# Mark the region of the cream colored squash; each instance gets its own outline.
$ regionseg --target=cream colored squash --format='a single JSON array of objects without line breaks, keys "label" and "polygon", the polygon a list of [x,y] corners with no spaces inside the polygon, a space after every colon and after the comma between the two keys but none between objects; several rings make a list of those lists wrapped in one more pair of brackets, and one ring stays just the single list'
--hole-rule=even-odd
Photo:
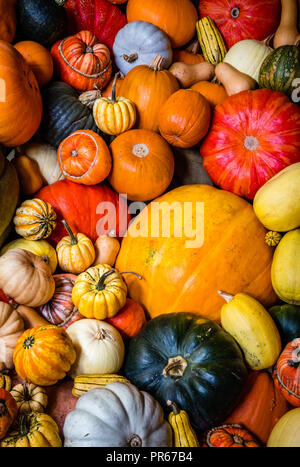
[{"label": "cream colored squash", "polygon": [[77,358],[71,369],[70,374],[73,378],[81,374],[96,374],[117,373],[120,369],[123,363],[124,357],[124,344],[121,336],[117,329],[106,322],[94,319],[83,319],[74,323],[67,328],[67,332],[69,335],[76,350]]},{"label": "cream colored squash", "polygon": [[267,447],[300,447],[300,408],[296,408],[287,412],[287,413],[283,415],[274,427],[271,433],[267,443]]},{"label": "cream colored squash", "polygon": [[39,167],[40,171],[45,183],[49,185],[59,180],[63,180],[65,178],[61,172],[58,162],[57,157],[57,149],[46,143],[31,142],[23,145],[24,152],[28,157],[36,161]]},{"label": "cream colored squash", "polygon": [[24,331],[24,323],[21,317],[18,312],[13,309],[10,305],[0,301],[0,371],[14,368],[13,367],[13,355],[14,349],[18,339]]},{"label": "cream colored squash", "polygon": [[229,64],[241,72],[248,75],[258,82],[260,68],[264,60],[273,50],[272,48],[265,45],[261,42],[254,40],[250,39],[238,42],[231,47],[225,57],[224,62]]},{"label": "cream colored squash", "polygon": [[300,226],[300,161],[287,167],[278,173],[259,189],[255,196],[253,205],[255,213],[259,220],[267,229],[279,232],[286,232],[294,229]]},{"label": "cream colored squash", "polygon": [[0,252],[0,257],[9,250],[16,248],[19,248],[25,250],[30,251],[36,255],[40,256],[50,267],[52,273],[54,273],[56,269],[57,265],[57,257],[55,249],[45,240],[29,240],[21,238],[20,239],[14,240],[3,247]]},{"label": "cream colored squash", "polygon": [[93,389],[80,397],[74,410],[67,415],[64,426],[65,447],[165,447],[172,446],[172,433],[170,425],[165,421],[162,408],[148,393],[141,391],[131,384],[115,382],[106,386],[105,388]]}]

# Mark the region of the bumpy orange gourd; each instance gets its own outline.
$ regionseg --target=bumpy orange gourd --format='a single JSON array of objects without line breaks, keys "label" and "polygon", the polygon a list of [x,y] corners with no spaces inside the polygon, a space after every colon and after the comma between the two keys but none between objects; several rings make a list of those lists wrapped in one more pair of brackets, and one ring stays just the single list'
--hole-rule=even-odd
[{"label": "bumpy orange gourd", "polygon": [[16,372],[21,378],[40,386],[49,386],[54,384],[59,380],[64,378],[74,362],[76,358],[76,353],[71,340],[65,330],[53,325],[47,325],[26,330],[19,339],[16,345],[14,353],[14,361]]},{"label": "bumpy orange gourd", "polygon": [[43,46],[37,42],[31,41],[21,41],[14,45],[14,46],[22,55],[33,72],[38,82],[39,86],[43,86],[50,82],[52,78],[53,74],[53,60],[49,51]]}]

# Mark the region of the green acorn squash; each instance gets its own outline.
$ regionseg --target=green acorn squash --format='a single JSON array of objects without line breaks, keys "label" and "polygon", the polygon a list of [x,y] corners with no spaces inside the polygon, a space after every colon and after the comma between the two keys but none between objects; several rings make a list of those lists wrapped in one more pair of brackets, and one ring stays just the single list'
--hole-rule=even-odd
[{"label": "green acorn squash", "polygon": [[168,399],[172,401],[188,413],[194,426],[202,430],[215,426],[224,421],[234,408],[247,380],[247,371],[241,351],[234,339],[228,334],[216,323],[205,318],[189,313],[173,313],[160,316],[149,321],[135,338],[131,340],[124,369],[126,377],[139,388],[147,391],[166,408]]},{"label": "green acorn squash", "polygon": [[12,218],[13,218],[18,201],[19,197],[19,182],[18,178],[17,173],[13,165],[4,158],[0,148],[0,249],[3,244],[10,231]]},{"label": "green acorn squash", "polygon": [[284,93],[291,97],[293,92],[299,85],[299,83],[295,83],[295,79],[300,78],[300,50],[298,46],[285,45],[277,48],[269,55],[265,59],[260,69],[259,78],[259,84],[261,88],[265,88]]},{"label": "green acorn squash", "polygon": [[300,337],[300,306],[293,305],[289,304],[285,304],[272,307],[268,310],[274,321],[277,327],[281,337],[282,346],[284,347],[290,342],[294,339]]}]

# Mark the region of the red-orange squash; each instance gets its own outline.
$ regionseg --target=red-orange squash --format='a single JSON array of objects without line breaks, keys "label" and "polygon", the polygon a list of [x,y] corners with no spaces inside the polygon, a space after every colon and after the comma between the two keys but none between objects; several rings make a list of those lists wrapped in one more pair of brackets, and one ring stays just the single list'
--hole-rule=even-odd
[{"label": "red-orange squash", "polygon": [[14,47],[7,42],[0,40],[0,142],[6,146],[17,146],[26,143],[36,132],[40,124],[42,116],[42,102],[39,87],[35,76],[23,57]]},{"label": "red-orange squash", "polygon": [[112,186],[118,193],[127,195],[128,199],[135,201],[145,201],[153,199],[162,194],[167,188],[171,182],[174,172],[174,157],[171,149],[167,142],[159,135],[153,131],[143,130],[130,130],[120,135],[111,143],[110,148],[113,162],[112,170],[109,176],[109,181]]},{"label": "red-orange squash", "polygon": [[55,65],[58,69],[61,80],[65,82],[80,91],[85,91],[90,90],[96,87],[100,89],[104,88],[109,81],[112,73],[112,68],[110,52],[107,46],[99,42],[96,36],[89,31],[82,31],[74,35],[59,41],[52,47],[51,52]]},{"label": "red-orange squash", "polygon": [[50,82],[52,78],[53,74],[53,61],[50,52],[43,46],[37,42],[31,41],[21,41],[14,45],[14,46],[22,55],[33,72],[38,82],[39,86],[43,86]]},{"label": "red-orange squash", "polygon": [[146,319],[144,311],[140,304],[133,300],[128,297],[124,306],[114,317],[106,319],[107,322],[117,328],[123,337],[132,338],[136,336],[140,331],[146,322]]},{"label": "red-orange squash", "polygon": [[265,243],[265,230],[256,217],[251,205],[241,198],[229,192],[205,185],[188,185],[171,191],[148,205],[130,224],[126,235],[123,239],[120,251],[116,262],[116,268],[121,271],[132,270],[141,275],[143,279],[139,281],[131,275],[125,275],[130,297],[139,302],[152,318],[165,313],[193,311],[195,313],[214,320],[219,320],[222,303],[218,290],[225,290],[233,294],[240,292],[248,293],[266,306],[277,299],[272,287],[270,274],[273,252]]},{"label": "red-orange squash", "polygon": [[275,384],[287,401],[294,407],[300,407],[300,337],[288,343],[284,349],[278,360],[274,369],[273,376]]},{"label": "red-orange squash", "polygon": [[169,71],[162,68],[163,58],[157,56],[150,65],[139,65],[130,70],[123,80],[119,90],[120,95],[131,100],[137,106],[137,115],[136,128],[148,130],[158,131],[158,118],[163,104],[170,96],[179,89],[179,84],[177,80]]},{"label": "red-orange squash", "polygon": [[0,0],[0,40],[4,40],[10,42],[12,42],[14,38],[16,29],[16,6],[17,0]]},{"label": "red-orange squash", "polygon": [[0,387],[0,440],[4,438],[7,432],[15,420],[17,416],[18,410],[17,404],[10,392]]},{"label": "red-orange squash", "polygon": [[210,126],[211,116],[211,111],[209,103],[201,94],[196,91],[191,90],[181,89],[170,96],[161,109],[159,117],[159,129],[162,136],[173,146],[184,148],[190,148],[198,144],[206,135]]},{"label": "red-orange squash", "polygon": [[103,181],[109,175],[111,168],[111,156],[108,148],[103,138],[96,133],[90,130],[79,130],[72,133],[62,141],[58,149],[57,154],[59,164],[61,171],[65,178],[74,182],[86,185],[95,185]]},{"label": "red-orange squash", "polygon": [[223,103],[224,101],[228,96],[223,86],[216,83],[214,83],[207,81],[200,81],[191,86],[191,89],[194,90],[198,92],[206,98],[213,108],[214,108],[219,104]]},{"label": "red-orange squash", "polygon": [[210,429],[206,434],[205,433],[203,447],[214,447],[212,448],[220,447],[222,448],[227,447],[231,448],[238,447],[261,447],[256,440],[250,432],[240,425],[236,424],[230,425],[224,425]]},{"label": "red-orange squash", "polygon": [[232,424],[241,424],[255,435],[258,440],[265,445],[273,428],[278,421],[288,410],[288,404],[274,383],[270,375],[266,372],[253,371],[249,374],[247,384],[238,404],[236,408],[227,419],[225,423]]}]

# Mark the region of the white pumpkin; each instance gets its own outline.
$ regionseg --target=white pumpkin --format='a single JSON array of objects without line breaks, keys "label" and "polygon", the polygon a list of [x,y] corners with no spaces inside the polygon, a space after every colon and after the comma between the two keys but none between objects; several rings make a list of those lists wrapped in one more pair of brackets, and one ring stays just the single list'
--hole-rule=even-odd
[{"label": "white pumpkin", "polygon": [[70,375],[74,378],[80,374],[98,374],[117,373],[120,369],[123,363],[124,357],[124,344],[121,336],[117,329],[106,322],[94,319],[84,319],[76,322],[69,326],[67,331],[76,350],[76,360],[71,369]]},{"label": "white pumpkin", "polygon": [[224,62],[228,63],[234,67],[241,72],[246,74],[250,76],[258,82],[260,69],[263,61],[273,50],[271,47],[269,47],[261,42],[256,40],[244,40],[238,42],[231,47],[224,58]]},{"label": "white pumpkin", "polygon": [[104,388],[93,389],[82,395],[79,399],[74,410],[67,415],[63,429],[65,441],[64,447],[165,447],[172,446],[172,434],[170,425],[165,421],[162,408],[148,393],[141,391],[131,384],[117,382],[108,385]]},{"label": "white pumpkin", "polygon": [[116,36],[113,47],[113,51],[116,64],[120,71],[125,75],[133,68],[139,65],[149,65],[157,54],[166,59],[162,65],[167,68],[171,65],[173,54],[170,41],[166,33],[151,23],[142,21],[135,21],[129,23],[119,30]]},{"label": "white pumpkin", "polygon": [[46,184],[50,185],[57,181],[62,180],[65,178],[61,172],[58,162],[57,155],[57,150],[52,146],[46,143],[29,142],[23,146],[24,152],[28,157],[36,161],[39,167],[42,176]]}]

